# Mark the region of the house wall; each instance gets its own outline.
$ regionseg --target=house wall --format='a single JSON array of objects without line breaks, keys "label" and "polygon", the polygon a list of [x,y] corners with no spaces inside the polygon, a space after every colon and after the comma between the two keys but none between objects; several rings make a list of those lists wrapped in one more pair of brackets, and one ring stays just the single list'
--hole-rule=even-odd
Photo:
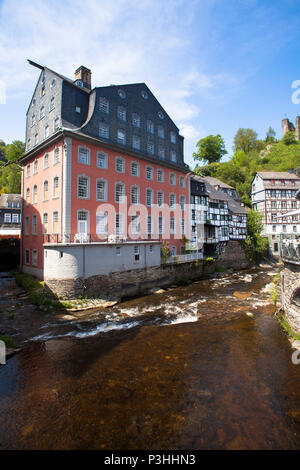
[{"label": "house wall", "polygon": [[[138,269],[160,265],[160,243],[126,243],[120,245],[112,244],[97,244],[49,245],[45,246],[44,255],[44,280],[52,279],[87,278],[98,275],[107,275],[113,272],[117,272]],[[135,261],[135,248],[139,249],[139,259]],[[117,249],[120,249],[120,254],[117,254]]]},{"label": "house wall", "polygon": [[[57,144],[49,146],[46,151],[41,152],[36,156],[28,160],[24,168],[23,175],[23,206],[22,229],[23,239],[22,244],[23,259],[24,272],[29,270],[40,278],[43,271],[43,245],[44,241],[43,226],[43,214],[48,213],[48,233],[53,234],[53,212],[58,211],[58,233],[61,234],[62,206],[62,175],[63,142],[61,139]],[[59,186],[58,197],[54,197],[53,190],[53,178],[59,177]],[[59,162],[55,165],[53,161],[55,147],[59,149]],[[37,227],[36,234],[33,234],[33,230],[32,223],[34,214],[37,216]],[[44,182],[48,180],[48,199],[44,201]],[[33,250],[38,250],[38,257],[37,264],[33,265],[32,260]],[[47,152],[49,156],[49,167],[44,169],[44,157]],[[33,203],[33,187],[37,184],[37,202]],[[25,256],[25,252],[28,248],[30,252],[30,261],[26,264]],[[29,231],[27,236],[25,228],[26,217],[29,217]],[[35,159],[38,163],[38,169],[36,174],[33,173]],[[30,190],[30,200],[26,202],[26,193],[28,187]],[[27,178],[27,165],[30,164],[30,176]]]}]

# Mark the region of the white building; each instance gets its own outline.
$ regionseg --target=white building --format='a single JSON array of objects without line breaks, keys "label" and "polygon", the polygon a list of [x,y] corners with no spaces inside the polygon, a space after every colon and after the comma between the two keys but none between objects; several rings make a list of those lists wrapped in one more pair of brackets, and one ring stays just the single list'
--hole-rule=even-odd
[{"label": "white building", "polygon": [[296,199],[296,193],[300,186],[300,179],[296,174],[287,172],[271,172],[266,171],[262,172],[258,172],[253,179],[251,193],[253,209],[263,213],[263,219],[264,229],[263,234],[268,237],[269,241],[271,254],[279,257],[279,250],[280,234],[289,233],[300,234],[300,215],[296,214],[289,214],[289,212],[300,208],[300,201]]}]

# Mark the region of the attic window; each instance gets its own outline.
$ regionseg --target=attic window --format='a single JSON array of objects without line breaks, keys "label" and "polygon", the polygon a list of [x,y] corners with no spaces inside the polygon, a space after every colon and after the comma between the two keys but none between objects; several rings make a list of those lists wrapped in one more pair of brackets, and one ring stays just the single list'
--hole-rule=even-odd
[{"label": "attic window", "polygon": [[80,113],[81,112],[81,108],[78,106],[77,105],[75,109],[76,113]]},{"label": "attic window", "polygon": [[81,80],[77,80],[76,84],[77,84],[78,87],[83,88],[84,86],[82,81]]},{"label": "attic window", "polygon": [[124,90],[119,89],[118,92],[119,96],[123,99],[126,98],[126,94]]},{"label": "attic window", "polygon": [[148,95],[146,91],[143,90],[141,93],[141,95],[144,99],[148,99]]},{"label": "attic window", "polygon": [[54,87],[56,83],[56,80],[53,78],[50,85],[52,87]]}]

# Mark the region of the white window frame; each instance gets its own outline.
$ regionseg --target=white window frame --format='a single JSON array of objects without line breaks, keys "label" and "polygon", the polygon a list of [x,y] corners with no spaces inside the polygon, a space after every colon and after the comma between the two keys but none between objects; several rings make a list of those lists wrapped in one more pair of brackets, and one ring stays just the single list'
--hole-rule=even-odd
[{"label": "white window frame", "polygon": [[[122,182],[116,182],[115,185],[115,193],[114,195],[115,199],[115,203],[121,204],[125,201],[124,200],[126,193],[126,188],[124,183]],[[117,200],[117,194],[116,190],[118,185],[122,186],[122,195],[121,195],[119,200]]]},{"label": "white window frame", "polygon": [[[135,205],[141,204],[140,203],[140,190],[139,186],[135,185],[132,185],[130,188],[130,204]],[[132,190],[135,189],[136,189],[136,202],[133,202],[132,194]]]},{"label": "white window frame", "polygon": [[[146,188],[145,194],[146,196],[146,206],[148,207],[152,207],[154,202],[154,192],[152,188]],[[152,203],[148,204],[148,192],[150,192],[151,196],[151,202]]]},{"label": "white window frame", "polygon": [[[89,199],[90,197],[90,178],[88,176],[84,175],[78,175],[77,178],[77,198],[80,199]],[[80,178],[85,178],[87,181],[87,195],[85,196],[80,196],[79,193],[79,182]]]},{"label": "white window frame", "polygon": [[[96,234],[99,235],[106,235],[108,232],[108,213],[105,211],[100,211],[96,212]],[[101,217],[105,221],[103,222],[104,230],[99,230],[97,229],[101,226],[98,225],[98,221],[97,219]]]},{"label": "white window frame", "polygon": [[[90,149],[84,146],[79,146],[78,149],[78,163],[85,165],[90,165]],[[85,161],[80,161],[80,151],[82,151],[83,150],[88,153],[86,155],[87,160],[84,162]]]},{"label": "white window frame", "polygon": [[[146,179],[152,181],[153,181],[153,176],[154,170],[153,172],[153,167],[152,167],[148,165],[146,167]],[[148,177],[148,170],[150,170],[150,177]]]},{"label": "white window frame", "polygon": [[[101,151],[100,151],[98,152],[97,153],[97,168],[103,169],[107,169],[108,167],[108,156],[105,152]],[[103,159],[104,160],[100,160],[104,162],[104,164],[103,166],[99,165],[99,163],[101,156]]]},{"label": "white window frame", "polygon": [[[123,157],[119,156],[118,156],[116,157],[115,158],[115,170],[117,173],[124,174],[125,172],[125,159]],[[121,168],[122,166],[121,170],[118,170],[118,163],[116,162],[120,161],[122,162],[121,164]]]},{"label": "white window frame", "polygon": [[[130,168],[130,172],[131,176],[138,177],[140,176],[140,164],[136,161],[131,161]],[[137,168],[136,174],[133,173],[132,169],[133,165],[136,165],[136,170]]]},{"label": "white window frame", "polygon": [[[102,178],[97,178],[96,181],[96,200],[99,201],[107,201],[107,193],[108,185],[107,180],[106,180]],[[99,182],[104,183],[104,194],[103,198],[98,198],[98,184]]]}]

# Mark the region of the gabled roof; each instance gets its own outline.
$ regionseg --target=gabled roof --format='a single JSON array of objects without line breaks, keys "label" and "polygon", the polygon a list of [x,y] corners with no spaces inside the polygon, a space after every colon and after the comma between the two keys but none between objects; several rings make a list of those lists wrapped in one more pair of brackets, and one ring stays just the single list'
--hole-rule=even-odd
[{"label": "gabled roof", "polygon": [[13,203],[20,202],[21,204],[22,198],[21,194],[12,194],[4,193],[0,195],[0,207],[3,208],[7,208],[7,203],[10,202],[15,202]]},{"label": "gabled roof", "polygon": [[261,172],[257,172],[257,173],[263,180],[274,179],[284,180],[285,179],[296,180],[300,180],[300,179],[295,173],[283,172],[282,172],[262,171]]},{"label": "gabled roof", "polygon": [[212,185],[215,186],[219,186],[221,187],[235,190],[235,188],[229,185],[214,177],[210,176],[205,176],[206,180]]}]

